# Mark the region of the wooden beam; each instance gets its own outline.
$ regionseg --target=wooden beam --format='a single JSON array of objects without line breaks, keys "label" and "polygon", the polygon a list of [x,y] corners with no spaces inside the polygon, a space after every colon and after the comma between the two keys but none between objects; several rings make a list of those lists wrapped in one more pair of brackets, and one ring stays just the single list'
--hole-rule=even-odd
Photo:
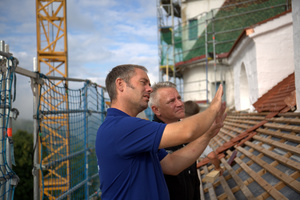
[{"label": "wooden beam", "polygon": [[262,167],[267,171],[282,181],[293,189],[299,193],[300,193],[300,182],[299,182],[281,171],[264,161],[259,158],[243,148],[239,147],[237,147],[237,150],[244,154],[256,163],[260,165]]},{"label": "wooden beam", "polygon": [[223,157],[221,160],[221,161],[225,167],[227,171],[231,174],[232,177],[239,186],[241,190],[244,194],[247,199],[251,199],[255,200],[256,199],[252,193],[244,183],[241,179],[231,167]]},{"label": "wooden beam", "polygon": [[245,163],[239,158],[236,158],[235,160],[247,174],[253,178],[256,182],[258,184],[268,192],[274,199],[283,200],[287,200],[287,198],[275,188],[266,181],[258,174],[254,171]]},{"label": "wooden beam", "polygon": [[[214,189],[213,184],[208,182],[207,184],[206,182],[205,186],[209,187],[208,188],[210,199],[217,199],[216,193],[215,193]],[[204,166],[205,175],[206,174],[210,173],[208,171],[208,170],[207,166]]]},{"label": "wooden beam", "polygon": [[210,172],[206,175],[205,176],[203,179],[203,182],[215,183],[213,182],[219,177],[220,173],[220,171],[218,170],[214,170]]},{"label": "wooden beam", "polygon": [[270,139],[255,135],[253,138],[257,140],[261,141],[270,145],[272,145],[276,147],[295,154],[300,155],[300,148],[296,147],[286,144]]},{"label": "wooden beam", "polygon": [[262,153],[267,156],[276,160],[282,164],[286,165],[286,166],[295,170],[296,170],[300,171],[300,163],[292,160],[284,156],[282,156],[271,151],[262,147],[262,146],[249,142],[246,142],[245,144],[250,147]]},{"label": "wooden beam", "polygon": [[228,184],[223,176],[219,176],[219,179],[226,195],[227,195],[227,198],[226,199],[230,200],[234,200],[236,199]]},{"label": "wooden beam", "polygon": [[274,136],[279,138],[283,138],[290,141],[298,143],[300,143],[300,137],[296,135],[289,134],[276,131],[272,131],[267,129],[265,129],[260,128],[256,130],[258,131],[256,132],[269,135]]},{"label": "wooden beam", "polygon": [[268,128],[274,129],[278,129],[286,131],[295,132],[300,132],[300,128],[299,126],[287,125],[280,124],[276,123],[277,124],[273,123],[266,123],[264,126]]}]

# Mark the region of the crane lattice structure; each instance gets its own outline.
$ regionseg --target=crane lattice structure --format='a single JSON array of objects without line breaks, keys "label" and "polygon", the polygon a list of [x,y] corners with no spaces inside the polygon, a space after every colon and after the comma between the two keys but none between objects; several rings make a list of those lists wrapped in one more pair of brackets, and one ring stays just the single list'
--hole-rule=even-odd
[{"label": "crane lattice structure", "polygon": [[[47,76],[60,76],[66,78],[68,77],[68,69],[67,60],[68,56],[67,39],[66,3],[66,0],[36,0],[37,50],[37,68],[38,72],[43,73]],[[69,113],[64,113],[57,116],[46,115],[40,116],[40,128],[45,128],[49,133],[47,138],[39,139],[39,148],[43,148],[50,149],[48,155],[38,155],[38,163],[41,163],[43,167],[58,157],[68,157],[70,152],[69,141]],[[63,193],[70,189],[70,177],[69,168],[70,162],[68,158],[54,168],[44,169],[39,170],[39,174],[34,178],[35,186],[35,194],[40,194],[40,200],[43,196],[47,196],[50,200],[55,198],[53,194],[58,192]],[[54,100],[60,104],[65,104],[65,106],[68,110],[68,92],[55,97],[46,95],[47,91],[41,94],[41,100],[45,104],[51,105],[51,110],[56,111],[58,105],[53,105]],[[49,143],[45,142],[45,140],[51,140],[52,137],[60,137],[62,141],[54,146]],[[55,82],[55,86],[64,86],[67,91],[68,86],[68,82],[62,79]],[[58,127],[66,132],[64,135],[59,134],[58,130],[49,128],[49,127],[53,126]],[[61,98],[59,102],[56,98]],[[42,170],[46,173],[42,174]],[[36,185],[40,185],[37,189]],[[41,180],[43,174],[43,181]],[[51,126],[48,126],[50,122]]]}]

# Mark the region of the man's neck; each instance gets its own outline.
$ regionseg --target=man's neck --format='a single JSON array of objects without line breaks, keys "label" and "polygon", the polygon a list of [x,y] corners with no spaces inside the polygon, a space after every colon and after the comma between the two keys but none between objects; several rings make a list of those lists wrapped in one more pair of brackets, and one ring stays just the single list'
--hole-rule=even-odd
[{"label": "man's neck", "polygon": [[115,108],[124,112],[130,116],[132,117],[136,117],[137,116],[139,112],[137,111],[135,111],[137,110],[133,108],[129,108],[128,105],[121,104],[117,102],[113,102],[111,105],[111,108]]},{"label": "man's neck", "polygon": [[159,118],[155,115],[154,114],[153,121],[161,123],[166,123],[164,122]]}]

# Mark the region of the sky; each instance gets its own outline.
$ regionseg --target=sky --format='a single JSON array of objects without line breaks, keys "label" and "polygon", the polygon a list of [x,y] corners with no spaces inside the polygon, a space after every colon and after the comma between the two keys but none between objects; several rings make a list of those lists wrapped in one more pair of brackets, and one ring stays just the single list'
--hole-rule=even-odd
[{"label": "sky", "polygon": [[[158,66],[159,60],[158,56],[157,31],[156,1],[142,0],[67,0],[67,19],[68,63],[69,77],[83,79],[88,79],[95,83],[104,86],[105,78],[108,72],[115,66],[122,64],[137,64],[145,66],[148,70],[148,75],[152,83],[158,82]],[[35,0],[0,0],[0,39],[9,45],[10,53],[19,60],[19,67],[31,70],[33,69],[33,57],[37,57],[36,24],[36,9]],[[30,85],[30,78],[17,74],[16,100],[11,106],[19,110],[19,118],[32,119],[33,113],[33,97]]]}]

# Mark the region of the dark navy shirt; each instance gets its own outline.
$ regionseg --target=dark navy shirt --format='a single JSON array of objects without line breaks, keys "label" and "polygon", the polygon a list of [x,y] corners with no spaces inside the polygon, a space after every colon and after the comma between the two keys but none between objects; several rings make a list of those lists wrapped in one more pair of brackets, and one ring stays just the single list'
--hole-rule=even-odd
[{"label": "dark navy shirt", "polygon": [[[168,187],[170,198],[172,200],[199,200],[200,198],[200,182],[198,176],[196,162],[189,167],[184,170],[176,176],[168,175],[164,175]],[[166,149],[168,153],[172,153],[184,147],[185,146],[184,144],[176,146],[166,148]],[[154,117],[153,121],[155,121],[161,123],[165,123],[159,119],[155,114]]]}]

